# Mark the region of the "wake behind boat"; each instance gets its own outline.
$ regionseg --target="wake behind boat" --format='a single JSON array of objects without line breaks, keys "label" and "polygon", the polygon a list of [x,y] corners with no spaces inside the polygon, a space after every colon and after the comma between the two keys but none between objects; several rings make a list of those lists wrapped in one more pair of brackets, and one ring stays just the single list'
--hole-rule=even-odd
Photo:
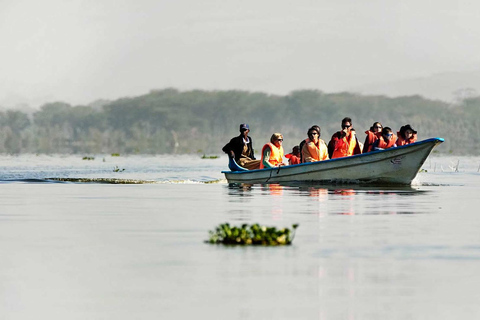
[{"label": "wake behind boat", "polygon": [[357,155],[329,160],[263,169],[253,170],[247,170],[237,165],[234,160],[230,158],[229,167],[231,171],[222,171],[229,183],[264,183],[319,182],[325,183],[340,182],[410,185],[434,147],[443,142],[444,138],[433,138],[398,147],[375,151]]}]

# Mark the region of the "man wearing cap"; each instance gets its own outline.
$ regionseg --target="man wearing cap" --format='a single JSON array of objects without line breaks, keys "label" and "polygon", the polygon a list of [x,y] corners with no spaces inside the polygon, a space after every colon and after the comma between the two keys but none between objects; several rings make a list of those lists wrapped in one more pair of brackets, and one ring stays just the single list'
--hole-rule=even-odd
[{"label": "man wearing cap", "polygon": [[227,153],[230,157],[235,159],[235,162],[241,166],[247,169],[251,170],[255,169],[259,169],[260,165],[260,160],[255,160],[252,138],[248,136],[249,131],[250,132],[248,124],[240,124],[240,135],[231,139],[222,149],[223,152]]}]

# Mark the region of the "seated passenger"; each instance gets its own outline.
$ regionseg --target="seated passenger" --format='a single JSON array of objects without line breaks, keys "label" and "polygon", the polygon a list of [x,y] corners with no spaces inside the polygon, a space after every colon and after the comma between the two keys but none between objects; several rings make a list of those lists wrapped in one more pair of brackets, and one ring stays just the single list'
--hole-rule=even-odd
[{"label": "seated passenger", "polygon": [[[300,155],[300,162],[302,163],[304,162],[302,156],[303,158],[302,151],[304,144],[310,141],[309,138],[305,138],[307,139],[302,140],[299,145]],[[321,130],[319,126],[318,125],[314,125],[310,128],[317,129],[318,132],[321,132]]]},{"label": "seated passenger", "polygon": [[355,133],[352,127],[352,122],[351,118],[347,117],[342,120],[342,130],[335,133],[332,137],[328,145],[328,154],[330,159],[344,157],[363,153],[362,152]]},{"label": "seated passenger", "polygon": [[260,165],[260,160],[255,160],[252,138],[248,136],[249,131],[250,132],[248,124],[240,124],[240,135],[231,139],[221,150],[226,153],[232,158],[234,158],[236,163],[245,168],[251,170],[255,169],[259,169]]},{"label": "seated passenger", "polygon": [[302,149],[302,162],[312,162],[325,160],[329,160],[328,153],[328,149],[324,141],[320,137],[320,129],[316,129],[312,127],[307,131],[308,138]]},{"label": "seated passenger", "polygon": [[374,143],[372,149],[374,151],[378,150],[382,150],[398,146],[395,143],[397,139],[395,135],[393,134],[392,129],[388,127],[384,127],[382,130],[382,134]]},{"label": "seated passenger", "polygon": [[271,136],[270,143],[265,144],[262,150],[262,155],[261,159],[260,168],[271,168],[285,165],[283,162],[284,151],[282,146],[283,142],[283,135],[279,133],[275,133]]},{"label": "seated passenger", "polygon": [[413,143],[417,141],[417,131],[413,130],[413,128],[408,124],[406,125],[401,127],[400,131],[398,133],[397,131],[398,137],[398,138],[396,142],[397,146],[401,146]]},{"label": "seated passenger", "polygon": [[379,122],[374,122],[374,123],[370,128],[370,130],[366,131],[365,132],[367,136],[366,137],[363,148],[362,153],[364,153],[372,151],[373,145],[373,144],[381,135],[381,134],[383,127],[381,123]]},{"label": "seated passenger", "polygon": [[291,153],[285,155],[289,162],[289,165],[299,164],[300,162],[300,150],[299,146],[294,146]]}]

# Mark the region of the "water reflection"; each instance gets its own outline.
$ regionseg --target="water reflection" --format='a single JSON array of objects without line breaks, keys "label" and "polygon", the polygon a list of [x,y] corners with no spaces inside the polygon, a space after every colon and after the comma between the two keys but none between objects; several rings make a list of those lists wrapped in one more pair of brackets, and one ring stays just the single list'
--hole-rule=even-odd
[{"label": "water reflection", "polygon": [[228,184],[228,195],[239,196],[241,197],[246,196],[252,196],[251,192],[252,190],[253,184],[248,184],[240,183],[242,184],[235,183],[232,183]]},{"label": "water reflection", "polygon": [[275,196],[282,196],[283,194],[283,186],[279,184],[265,184],[267,185],[262,185],[262,189],[263,191],[267,191],[270,195]]},{"label": "water reflection", "polygon": [[268,210],[274,219],[279,219],[286,210],[302,214],[315,214],[320,216],[331,215],[382,215],[427,213],[432,205],[424,203],[421,199],[413,199],[428,193],[420,187],[404,186],[370,186],[345,184],[329,185],[303,184],[229,184],[228,189],[229,201],[233,202],[255,201],[251,205],[257,208],[265,207],[264,212]]}]

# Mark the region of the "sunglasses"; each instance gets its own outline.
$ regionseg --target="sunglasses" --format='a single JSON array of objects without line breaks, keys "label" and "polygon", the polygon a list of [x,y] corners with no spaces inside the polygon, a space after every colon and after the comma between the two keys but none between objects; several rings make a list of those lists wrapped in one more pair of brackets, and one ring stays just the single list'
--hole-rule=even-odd
[{"label": "sunglasses", "polygon": [[384,136],[390,137],[394,134],[387,134]]},{"label": "sunglasses", "polygon": [[350,125],[342,125],[342,128],[346,129],[344,128],[349,128],[352,126]]},{"label": "sunglasses", "polygon": [[278,139],[276,140],[282,142],[284,140],[282,139]]},{"label": "sunglasses", "polygon": [[312,135],[320,135],[318,133],[314,132],[312,133],[310,134]]}]

